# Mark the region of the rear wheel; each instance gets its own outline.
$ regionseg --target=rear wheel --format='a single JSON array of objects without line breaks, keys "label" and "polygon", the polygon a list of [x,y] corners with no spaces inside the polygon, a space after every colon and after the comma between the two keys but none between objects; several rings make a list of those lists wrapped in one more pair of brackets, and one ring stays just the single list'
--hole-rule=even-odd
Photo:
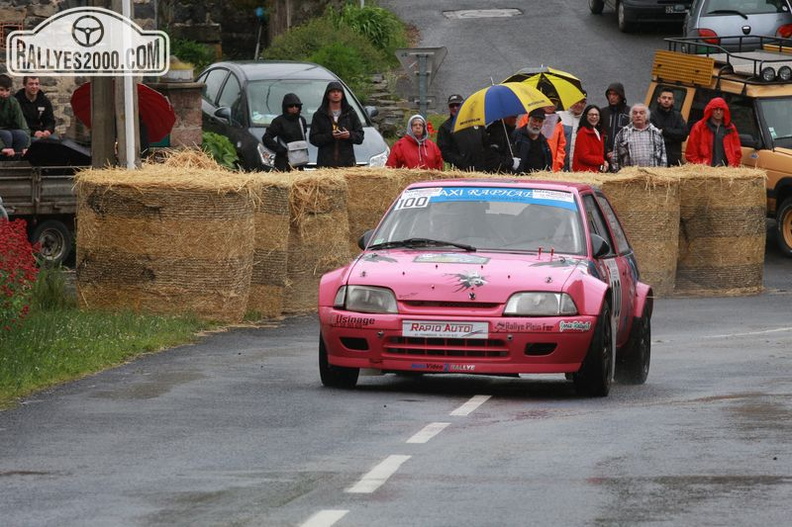
[{"label": "rear wheel", "polygon": [[578,394],[593,397],[604,397],[608,395],[611,386],[614,355],[614,349],[610,306],[605,302],[594,331],[593,337],[587,354],[579,371],[573,375],[574,386]]},{"label": "rear wheel", "polygon": [[40,244],[40,256],[47,262],[57,265],[63,264],[72,252],[73,237],[70,231],[66,225],[60,221],[56,220],[47,220],[37,225],[32,234],[32,242]]},{"label": "rear wheel", "polygon": [[604,7],[604,0],[589,0],[589,7],[592,14],[602,14]]},{"label": "rear wheel", "polygon": [[777,243],[780,250],[787,256],[792,256],[792,198],[787,198],[782,203],[777,212]]},{"label": "rear wheel", "polygon": [[616,380],[624,384],[644,384],[647,378],[650,366],[651,350],[651,323],[648,305],[644,310],[642,316],[634,321],[631,330],[628,346],[619,360],[616,367]]},{"label": "rear wheel", "polygon": [[327,351],[322,337],[320,335],[319,350],[319,360],[320,378],[324,386],[336,388],[351,389],[355,387],[359,376],[359,368],[351,368],[335,366],[329,364]]},{"label": "rear wheel", "polygon": [[621,31],[626,33],[632,31],[633,27],[633,24],[627,20],[624,4],[620,1],[617,6],[617,16],[618,26]]}]

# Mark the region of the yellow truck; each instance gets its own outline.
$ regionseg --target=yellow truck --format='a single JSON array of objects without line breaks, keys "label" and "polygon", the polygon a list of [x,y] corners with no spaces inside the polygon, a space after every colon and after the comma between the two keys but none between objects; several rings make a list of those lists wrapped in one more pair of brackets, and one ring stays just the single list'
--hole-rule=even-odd
[{"label": "yellow truck", "polygon": [[714,39],[699,37],[667,38],[668,50],[657,50],[654,59],[651,79],[645,102],[652,109],[656,108],[660,88],[671,88],[675,96],[675,108],[681,112],[689,127],[702,118],[704,107],[714,97],[723,97],[729,105],[732,119],[739,133],[742,150],[742,165],[764,169],[767,174],[767,215],[776,220],[778,245],[784,254],[792,257],[792,40],[773,37],[761,37],[759,45],[742,46],[742,37],[721,37]]}]

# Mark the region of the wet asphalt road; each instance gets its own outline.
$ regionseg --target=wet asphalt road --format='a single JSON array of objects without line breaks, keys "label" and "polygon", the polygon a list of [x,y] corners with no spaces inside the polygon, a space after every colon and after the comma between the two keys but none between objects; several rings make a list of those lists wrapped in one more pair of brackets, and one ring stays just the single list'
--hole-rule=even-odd
[{"label": "wet asphalt road", "polygon": [[[290,318],[267,327],[237,329],[208,336],[199,343],[142,358],[130,364],[36,395],[0,415],[0,526],[455,526],[568,525],[582,526],[665,525],[786,525],[792,491],[792,378],[789,365],[792,357],[792,260],[782,257],[771,243],[767,251],[764,294],[751,297],[658,299],[653,321],[653,364],[646,386],[615,386],[607,399],[581,399],[560,376],[515,378],[364,376],[355,392],[322,389],[316,368],[317,320],[312,316]],[[544,14],[524,18],[519,29],[488,20],[471,27],[493,51],[488,61],[502,70],[519,63],[505,43],[530,29],[531,54],[551,46],[560,58],[580,57],[573,71],[603,71],[601,80],[613,78],[613,64],[584,57],[592,50],[567,35],[596,37],[598,55],[638,41],[636,52],[620,57],[622,72],[638,72],[631,61],[662,34],[619,36],[611,14],[591,20],[582,3],[569,1],[518,3]],[[467,52],[454,47],[437,85],[473,88],[483,74],[481,64],[461,71],[451,59]],[[432,21],[430,13],[473,6],[512,7],[507,2],[403,2],[397,3],[412,16]],[[429,45],[453,45],[458,32],[438,21],[425,33]],[[623,77],[629,93],[646,88],[643,79],[631,73]],[[562,31],[547,23],[559,11]],[[564,33],[569,44],[564,48],[556,39]],[[365,477],[377,466],[382,472]]]}]

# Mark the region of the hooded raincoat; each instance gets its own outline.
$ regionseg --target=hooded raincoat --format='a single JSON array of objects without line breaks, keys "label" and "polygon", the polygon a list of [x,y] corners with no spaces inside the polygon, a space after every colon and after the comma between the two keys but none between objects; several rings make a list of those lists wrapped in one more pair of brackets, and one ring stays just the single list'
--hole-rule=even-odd
[{"label": "hooded raincoat", "polygon": [[[691,129],[686,146],[685,158],[688,162],[713,166],[721,166],[725,165],[735,167],[740,166],[742,154],[738,132],[735,125],[731,121],[730,111],[727,104],[723,98],[715,97],[705,107],[702,119],[695,123]],[[723,121],[718,125],[713,124],[710,119],[714,108],[724,108]]]},{"label": "hooded raincoat", "polygon": [[[321,106],[313,115],[309,137],[310,143],[318,148],[316,167],[333,167],[356,166],[354,151],[354,144],[362,144],[364,136],[364,131],[359,117],[347,100],[342,84],[337,81],[330,81],[326,89]],[[341,100],[341,109],[337,116],[330,109],[329,92],[333,90],[341,90],[344,95]],[[343,129],[349,131],[350,137],[342,139],[334,137],[332,132],[337,129]]]},{"label": "hooded raincoat", "polygon": [[302,102],[296,94],[290,92],[284,96],[282,103],[282,114],[273,120],[263,136],[262,141],[265,146],[276,153],[275,162],[275,169],[288,172],[293,167],[289,166],[286,143],[307,140],[307,124],[305,118],[300,113],[292,114],[288,112],[288,107],[297,104],[302,110]]},{"label": "hooded raincoat", "polygon": [[612,152],[614,148],[613,142],[616,136],[621,129],[630,123],[629,107],[627,105],[625,91],[623,84],[616,82],[609,85],[605,92],[607,101],[607,92],[613,91],[619,94],[621,98],[621,102],[614,106],[608,105],[600,108],[601,121],[605,137],[605,142],[606,152]]},{"label": "hooded raincoat", "polygon": [[[414,115],[407,120],[406,135],[397,141],[393,146],[387,161],[386,166],[394,168],[418,168],[443,170],[443,158],[438,146],[428,138],[426,120],[420,115]],[[417,120],[424,122],[424,136],[419,139],[412,133],[412,124]]]}]

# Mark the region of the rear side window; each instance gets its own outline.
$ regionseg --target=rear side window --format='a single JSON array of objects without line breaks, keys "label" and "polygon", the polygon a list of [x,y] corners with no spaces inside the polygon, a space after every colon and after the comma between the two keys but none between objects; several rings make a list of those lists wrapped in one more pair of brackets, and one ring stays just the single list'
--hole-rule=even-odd
[{"label": "rear side window", "polygon": [[199,82],[203,82],[204,86],[202,89],[202,97],[211,104],[214,104],[217,99],[219,92],[228,73],[228,71],[224,69],[213,69],[201,78],[198,79]]}]

